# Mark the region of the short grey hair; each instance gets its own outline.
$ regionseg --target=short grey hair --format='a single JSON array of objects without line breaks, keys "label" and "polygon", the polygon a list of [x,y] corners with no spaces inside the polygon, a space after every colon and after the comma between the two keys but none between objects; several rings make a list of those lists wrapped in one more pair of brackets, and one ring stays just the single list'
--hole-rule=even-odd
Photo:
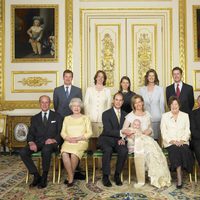
[{"label": "short grey hair", "polygon": [[69,104],[69,107],[71,110],[74,103],[78,103],[81,109],[83,109],[83,103],[81,99],[79,98],[72,98]]}]

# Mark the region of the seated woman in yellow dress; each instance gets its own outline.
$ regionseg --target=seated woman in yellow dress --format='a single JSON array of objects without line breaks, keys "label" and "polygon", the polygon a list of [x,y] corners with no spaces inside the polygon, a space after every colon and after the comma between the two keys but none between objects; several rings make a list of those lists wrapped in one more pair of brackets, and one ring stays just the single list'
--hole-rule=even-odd
[{"label": "seated woman in yellow dress", "polygon": [[68,187],[74,186],[73,185],[74,173],[79,161],[83,155],[84,151],[87,150],[88,146],[88,140],[89,138],[92,134],[91,123],[88,117],[84,115],[81,114],[81,109],[83,108],[83,104],[80,98],[73,98],[70,102],[69,106],[73,113],[73,114],[64,118],[63,125],[61,133],[62,139],[63,137],[64,142],[61,148],[62,159],[63,159],[64,166],[68,175],[68,181],[63,182],[68,185]]}]

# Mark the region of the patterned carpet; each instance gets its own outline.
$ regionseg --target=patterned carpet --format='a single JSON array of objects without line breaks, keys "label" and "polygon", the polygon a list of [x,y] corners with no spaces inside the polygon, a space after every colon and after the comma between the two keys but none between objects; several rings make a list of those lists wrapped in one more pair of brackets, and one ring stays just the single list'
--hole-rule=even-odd
[{"label": "patterned carpet", "polygon": [[[11,156],[7,155],[0,155],[0,199],[3,200],[77,200],[81,199],[88,200],[98,200],[102,199],[109,200],[115,199],[120,200],[178,200],[200,200],[200,185],[196,183],[189,183],[188,175],[184,175],[184,186],[182,190],[177,190],[175,186],[175,182],[172,183],[172,186],[168,188],[158,189],[149,185],[148,183],[140,189],[135,189],[133,186],[133,182],[129,185],[126,180],[127,178],[126,173],[124,176],[125,182],[122,187],[116,186],[113,182],[113,187],[107,188],[102,185],[101,178],[101,174],[98,169],[95,184],[91,184],[91,179],[92,176],[91,171],[89,175],[90,180],[88,184],[85,183],[85,181],[76,181],[75,186],[71,188],[67,188],[63,183],[64,177],[64,169],[63,172],[63,177],[60,184],[52,184],[52,176],[50,172],[48,187],[42,190],[36,189],[38,188],[31,189],[25,184],[25,180],[26,170],[23,164],[18,156],[14,155]],[[89,164],[89,170],[91,167]]]}]

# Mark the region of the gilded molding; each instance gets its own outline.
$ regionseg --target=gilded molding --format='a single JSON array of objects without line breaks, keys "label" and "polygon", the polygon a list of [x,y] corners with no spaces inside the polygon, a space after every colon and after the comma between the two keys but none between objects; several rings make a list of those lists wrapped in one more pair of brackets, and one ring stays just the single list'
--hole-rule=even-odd
[{"label": "gilded molding", "polygon": [[41,86],[46,85],[50,82],[53,82],[47,79],[48,78],[38,77],[26,77],[28,78],[24,78],[20,81],[17,82],[23,83],[22,84],[23,86],[36,87],[37,87]]},{"label": "gilded molding", "polygon": [[4,10],[5,4],[4,0],[0,0],[0,101],[2,101],[4,97],[3,89],[4,87],[4,81],[3,83],[4,77],[4,40],[5,42],[4,34],[4,30],[5,26],[4,22],[5,24],[4,17]]},{"label": "gilded molding", "polygon": [[199,62],[200,61],[200,57],[198,57],[198,41],[197,26],[197,9],[200,9],[200,6],[198,5],[193,5],[193,30],[194,38],[193,36],[194,40],[194,60],[195,62]]},{"label": "gilded molding", "polygon": [[65,13],[66,21],[65,25],[66,23],[66,68],[72,70],[73,64],[73,0],[66,0],[66,11]]},{"label": "gilded molding", "polygon": [[185,81],[187,80],[187,76],[186,71],[187,73],[186,67],[187,59],[186,40],[187,42],[186,37],[186,0],[179,0],[179,62],[180,66],[178,67],[182,68],[183,72],[184,72],[183,75],[184,76],[183,79]]},{"label": "gilded molding", "polygon": [[105,71],[108,78],[107,85],[109,87],[113,87],[114,85],[114,79],[115,63],[114,56],[113,58],[114,48],[115,48],[111,37],[110,34],[106,33],[102,41],[103,45],[102,46],[103,48],[101,49],[102,55],[102,57],[101,61],[102,69]]}]

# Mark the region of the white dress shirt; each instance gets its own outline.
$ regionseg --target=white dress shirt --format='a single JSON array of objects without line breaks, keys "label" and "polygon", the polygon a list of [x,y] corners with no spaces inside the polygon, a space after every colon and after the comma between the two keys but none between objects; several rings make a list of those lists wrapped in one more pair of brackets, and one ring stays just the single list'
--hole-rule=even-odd
[{"label": "white dress shirt", "polygon": [[183,85],[183,82],[181,81],[178,83],[174,83],[175,93],[177,89],[177,84],[179,84],[180,93]]},{"label": "white dress shirt", "polygon": [[48,121],[49,116],[49,112],[51,111],[47,110],[49,111],[42,111],[42,121],[46,112],[46,117]]}]

